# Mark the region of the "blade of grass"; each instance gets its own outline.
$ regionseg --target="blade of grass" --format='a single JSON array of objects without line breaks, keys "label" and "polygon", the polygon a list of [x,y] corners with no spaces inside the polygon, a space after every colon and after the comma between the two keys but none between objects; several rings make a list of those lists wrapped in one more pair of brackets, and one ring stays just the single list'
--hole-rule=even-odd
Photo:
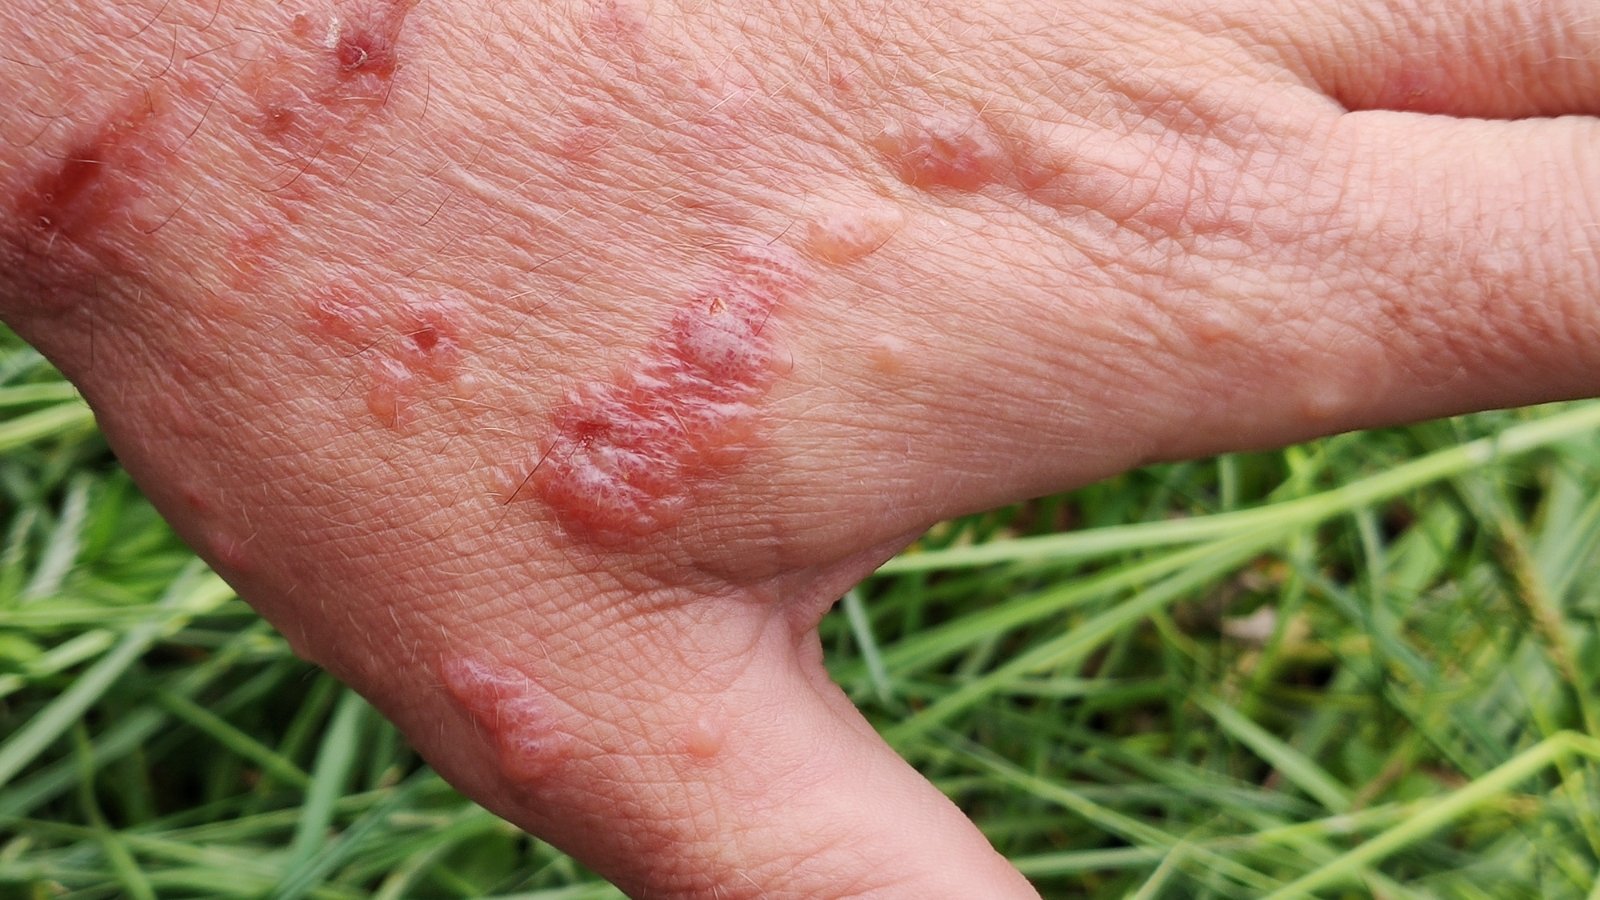
[{"label": "blade of grass", "polygon": [[332,825],[336,802],[343,793],[353,770],[361,732],[371,713],[371,708],[356,692],[346,689],[338,702],[320,747],[298,825],[288,851],[283,884],[291,884],[300,878],[328,837]]},{"label": "blade of grass", "polygon": [[1054,563],[1162,546],[1225,538],[1265,527],[1289,530],[1310,525],[1509,457],[1539,449],[1600,428],[1600,402],[1590,402],[1550,416],[1508,428],[1500,434],[1453,446],[1358,480],[1310,496],[1254,508],[1199,517],[1101,528],[1090,531],[1014,539],[934,551],[910,552],[889,560],[877,572],[882,575],[983,566],[1001,563]]},{"label": "blade of grass", "polygon": [[[1131,590],[1206,561],[1214,554],[1215,548],[1208,544],[1163,553],[1152,559],[1128,564],[1082,579],[1051,587],[1030,596],[1016,598],[991,608],[980,607],[956,620],[936,627],[919,629],[900,637],[894,646],[884,649],[885,664],[891,671],[903,673],[931,665],[963,649],[976,640],[1052,616],[1122,591]],[[1262,541],[1258,546],[1265,548],[1269,542]]]},{"label": "blade of grass", "polygon": [[1135,893],[1130,896],[1129,900],[1154,900],[1160,896],[1174,875],[1180,870],[1180,865],[1186,860],[1187,844],[1180,842],[1168,850],[1165,856]]},{"label": "blade of grass", "polygon": [[44,439],[58,436],[87,434],[93,431],[95,424],[93,415],[87,406],[81,403],[65,403],[48,407],[0,422],[0,453]]},{"label": "blade of grass", "polygon": [[94,787],[96,766],[86,730],[80,721],[73,728],[74,755],[79,767],[79,805],[95,835],[95,839],[102,848],[122,890],[134,900],[155,900],[156,894],[148,879],[135,861],[120,833],[110,827],[95,797]]},{"label": "blade of grass", "polygon": [[1537,744],[1467,785],[1423,808],[1416,814],[1267,896],[1266,900],[1306,896],[1319,889],[1353,880],[1360,869],[1384,858],[1441,828],[1457,817],[1532,776],[1567,754],[1578,753],[1593,759],[1600,759],[1600,740],[1573,732],[1563,732]]},{"label": "blade of grass", "polygon": [[450,825],[430,830],[419,845],[414,845],[398,865],[390,867],[385,871],[382,883],[371,900],[399,900],[417,893],[417,885],[426,871],[443,857],[463,844],[508,826],[481,809],[464,810]]},{"label": "blade of grass", "polygon": [[64,382],[45,382],[41,383],[0,387],[0,408],[45,403],[82,402],[74,386]]},{"label": "blade of grass", "polygon": [[1286,778],[1332,813],[1348,812],[1352,794],[1321,767],[1214,696],[1201,695],[1192,699],[1229,734],[1242,743]]},{"label": "blade of grass", "polygon": [[[425,782],[424,778],[413,777],[407,784],[385,791],[383,799],[359,818],[336,840],[323,844],[321,850],[307,860],[297,869],[291,868],[274,893],[275,900],[296,900],[310,893],[317,883],[357,853],[364,842],[373,839],[395,810],[407,805]],[[357,723],[370,708],[362,701],[350,718]],[[338,718],[346,707],[342,704],[336,715],[335,728],[341,725]],[[349,744],[354,749],[355,742],[353,730]],[[329,816],[333,813],[330,805]]]},{"label": "blade of grass", "polygon": [[161,690],[154,695],[158,705],[176,718],[208,736],[233,753],[260,766],[264,772],[295,787],[304,789],[310,785],[311,777],[290,760],[275,752],[230,723],[187,698],[168,690]]},{"label": "blade of grass", "polygon": [[902,748],[937,725],[1011,684],[1042,670],[1069,665],[1086,657],[1117,632],[1212,580],[1260,552],[1261,548],[1279,537],[1271,532],[1218,543],[1204,558],[1155,585],[1127,602],[1120,603],[1057,637],[1042,642],[1011,661],[966,682],[907,719],[889,729],[885,735],[892,745]]},{"label": "blade of grass", "polygon": [[963,746],[956,750],[960,756],[1033,795],[1070,811],[1093,823],[1137,844],[1158,847],[1168,854],[1181,844],[1190,850],[1178,860],[1178,864],[1215,872],[1255,891],[1264,891],[1277,887],[1280,882],[1224,855],[1199,847],[1167,832],[1087,799],[1064,786],[1027,772],[977,747]]},{"label": "blade of grass", "polygon": [[[96,756],[103,764],[138,750],[153,736],[169,723],[170,715],[151,707],[139,707],[125,713],[94,738],[93,745]],[[0,821],[25,815],[71,789],[75,782],[75,773],[69,763],[57,762],[0,792]],[[231,668],[259,642],[266,623],[260,624],[240,634],[223,651],[183,674],[171,689],[186,696],[198,695]],[[225,599],[233,596],[231,590],[227,590]],[[218,578],[216,584],[226,588]]]},{"label": "blade of grass", "polygon": [[80,633],[56,645],[22,666],[23,674],[12,674],[0,675],[0,700],[21,689],[30,682],[64,670],[102,653],[116,642],[116,635],[110,631],[97,629]]},{"label": "blade of grass", "polygon": [[[6,784],[85,713],[173,623],[172,619],[191,613],[210,588],[203,565],[197,561],[187,568],[160,604],[166,615],[137,625],[111,650],[76,679],[71,686],[0,745],[0,785]],[[221,580],[209,575],[210,580],[220,585]],[[222,592],[231,597],[232,591],[224,587]]]},{"label": "blade of grass", "polygon": [[846,615],[850,629],[867,670],[868,680],[879,703],[886,705],[892,702],[894,692],[890,677],[858,589],[852,589],[844,595],[841,604]]},{"label": "blade of grass", "polygon": [[20,600],[26,602],[56,593],[74,564],[79,551],[81,533],[87,518],[90,478],[83,476],[71,478],[57,521],[31,578],[21,592]]}]

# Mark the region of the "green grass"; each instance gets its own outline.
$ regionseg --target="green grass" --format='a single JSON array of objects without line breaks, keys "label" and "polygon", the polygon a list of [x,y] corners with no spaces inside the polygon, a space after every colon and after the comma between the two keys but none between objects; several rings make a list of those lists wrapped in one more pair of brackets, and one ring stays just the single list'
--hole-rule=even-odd
[{"label": "green grass", "polygon": [[[897,748],[958,801],[1049,897],[1600,897],[1600,405],[1568,404],[1339,437],[1284,451],[1154,467],[1066,495],[944,524],[848,597],[823,628],[834,674]],[[0,896],[89,898],[202,896],[591,898],[617,895],[578,865],[466,802],[435,777],[365,703],[304,663],[180,545],[109,457],[81,403],[37,355],[3,334],[0,341]]]}]

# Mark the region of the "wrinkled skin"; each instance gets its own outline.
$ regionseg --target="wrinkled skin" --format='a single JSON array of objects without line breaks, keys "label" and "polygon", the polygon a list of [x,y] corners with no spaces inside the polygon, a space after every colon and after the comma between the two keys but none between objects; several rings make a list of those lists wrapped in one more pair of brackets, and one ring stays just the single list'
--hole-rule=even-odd
[{"label": "wrinkled skin", "polygon": [[[890,752],[824,675],[814,625],[840,592],[936,519],[1094,480],[1144,462],[1273,445],[1340,430],[1597,392],[1600,376],[1600,15],[1587,0],[1363,0],[1347,3],[1175,0],[833,4],[513,3],[93,3],[14,0],[0,11],[0,313],[82,387],[122,459],[187,539],[304,653],[371,697],[462,790],[644,897],[1027,896],[1033,892],[944,797]],[[684,507],[639,535],[600,535],[526,478],[551,439],[554,417],[588,386],[624,383],[733,247],[792,250],[805,285],[770,313],[771,370],[742,400],[737,453],[703,455],[676,472]],[[510,758],[497,731],[513,720],[538,731]]]}]

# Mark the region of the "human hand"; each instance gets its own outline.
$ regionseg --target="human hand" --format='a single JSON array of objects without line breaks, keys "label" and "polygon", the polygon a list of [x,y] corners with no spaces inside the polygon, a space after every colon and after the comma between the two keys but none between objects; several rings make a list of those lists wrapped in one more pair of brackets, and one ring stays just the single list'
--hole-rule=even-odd
[{"label": "human hand", "polygon": [[[113,10],[29,3],[5,13],[4,82],[21,98],[4,124],[3,314],[81,384],[125,461],[184,534],[308,655],[367,693],[464,790],[642,895],[1025,895],[1028,890],[949,803],[890,753],[822,674],[814,625],[837,594],[937,518],[1100,478],[1143,461],[1273,444],[1349,427],[1595,392],[1596,270],[1598,25],[1576,5],[1395,11],[1376,3],[1358,13],[1098,4],[838,10],[440,7],[363,1],[301,12],[261,3],[197,10],[133,3]],[[1471,121],[1563,113],[1560,121]]]}]

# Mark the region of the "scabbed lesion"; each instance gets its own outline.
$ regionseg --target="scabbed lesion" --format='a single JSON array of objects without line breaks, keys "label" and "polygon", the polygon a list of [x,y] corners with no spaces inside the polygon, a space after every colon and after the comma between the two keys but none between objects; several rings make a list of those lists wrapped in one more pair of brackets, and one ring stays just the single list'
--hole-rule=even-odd
[{"label": "scabbed lesion", "polygon": [[244,122],[248,130],[265,138],[264,147],[288,152],[293,176],[320,158],[339,155],[359,137],[352,131],[366,118],[390,107],[396,90],[396,80],[406,63],[405,37],[414,27],[410,16],[421,0],[341,0],[322,7],[292,13],[235,76],[246,98]]},{"label": "scabbed lesion", "polygon": [[608,543],[651,534],[676,523],[688,506],[697,485],[734,466],[755,443],[757,405],[788,364],[779,345],[777,323],[783,310],[807,285],[806,266],[795,252],[776,245],[745,246],[727,255],[713,275],[686,294],[664,329],[617,378],[576,386],[554,412],[539,454],[510,490],[507,500],[542,500],[568,529]]}]

